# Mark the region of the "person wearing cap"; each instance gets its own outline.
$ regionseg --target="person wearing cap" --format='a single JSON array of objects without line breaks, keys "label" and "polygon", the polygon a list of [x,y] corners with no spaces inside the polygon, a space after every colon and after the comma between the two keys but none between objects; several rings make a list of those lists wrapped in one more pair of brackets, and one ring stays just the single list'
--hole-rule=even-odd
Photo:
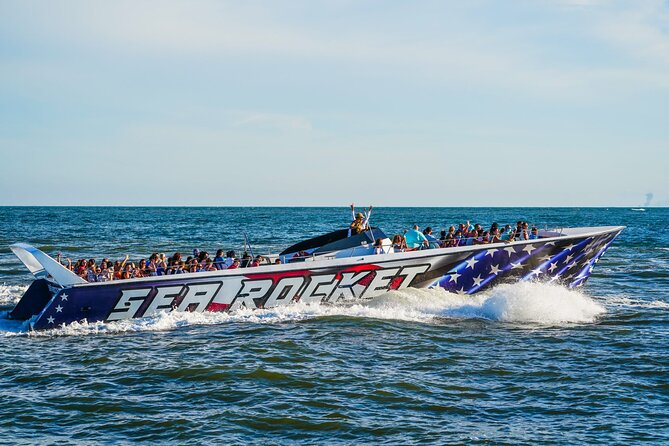
[{"label": "person wearing cap", "polygon": [[360,213],[360,212],[356,214],[354,204],[351,204],[351,208],[353,221],[350,223],[349,228],[348,236],[355,235],[359,234],[366,230],[369,230],[369,225],[368,225],[372,210],[372,206],[370,206],[366,214]]}]

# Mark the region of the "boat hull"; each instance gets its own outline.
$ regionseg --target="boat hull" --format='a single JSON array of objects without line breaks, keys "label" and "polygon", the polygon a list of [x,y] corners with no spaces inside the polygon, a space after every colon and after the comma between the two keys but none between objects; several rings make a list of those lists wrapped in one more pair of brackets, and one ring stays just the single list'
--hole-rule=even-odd
[{"label": "boat hull", "polygon": [[[623,228],[609,227],[570,235],[519,242],[436,249],[393,254],[371,255],[341,259],[306,261],[294,264],[276,265],[201,273],[174,275],[75,285],[56,289],[40,286],[50,293],[48,301],[34,317],[31,326],[34,330],[48,329],[78,321],[113,321],[151,316],[164,311],[230,311],[240,308],[269,308],[296,302],[333,304],[371,298],[391,290],[439,287],[458,294],[473,294],[500,283],[534,280],[541,281],[556,281],[568,287],[578,287],[586,282],[594,266]],[[44,301],[45,297],[33,292],[32,299]],[[31,307],[24,302],[22,308]]]}]

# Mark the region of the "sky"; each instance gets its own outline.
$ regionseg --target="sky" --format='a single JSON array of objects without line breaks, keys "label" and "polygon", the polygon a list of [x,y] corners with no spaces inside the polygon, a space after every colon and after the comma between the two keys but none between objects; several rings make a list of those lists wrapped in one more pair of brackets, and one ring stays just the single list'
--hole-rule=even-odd
[{"label": "sky", "polygon": [[287,1],[62,1],[0,0],[0,205],[345,206],[351,204],[385,206],[669,206],[669,0],[385,1],[370,0]]}]

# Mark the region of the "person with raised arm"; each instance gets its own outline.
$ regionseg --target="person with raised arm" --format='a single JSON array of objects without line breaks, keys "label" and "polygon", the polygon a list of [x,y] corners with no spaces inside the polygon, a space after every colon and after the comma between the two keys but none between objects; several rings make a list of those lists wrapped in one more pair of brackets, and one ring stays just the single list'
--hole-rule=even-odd
[{"label": "person with raised arm", "polygon": [[369,221],[373,207],[371,205],[366,213],[355,213],[355,205],[351,203],[352,221],[349,226],[349,231],[348,236],[356,235],[361,233],[366,230],[369,230]]}]

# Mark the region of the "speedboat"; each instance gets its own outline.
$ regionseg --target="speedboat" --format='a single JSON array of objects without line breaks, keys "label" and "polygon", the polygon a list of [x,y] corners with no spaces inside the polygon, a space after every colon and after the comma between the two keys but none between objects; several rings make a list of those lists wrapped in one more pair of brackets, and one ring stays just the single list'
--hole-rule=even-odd
[{"label": "speedboat", "polygon": [[566,228],[540,231],[537,239],[474,245],[395,252],[389,239],[380,228],[371,228],[357,235],[349,236],[348,230],[339,230],[297,243],[277,255],[269,256],[267,264],[256,267],[157,276],[89,283],[37,248],[23,243],[14,244],[10,248],[36,278],[7,317],[28,322],[32,330],[48,329],[76,322],[106,322],[153,316],[161,312],[179,311],[190,312],[227,312],[242,308],[270,308],[297,302],[336,304],[371,298],[390,291],[408,288],[440,288],[463,295],[473,294],[498,284],[520,281],[546,281],[557,282],[569,288],[582,286],[588,279],[595,264],[624,228],[623,226]]}]

